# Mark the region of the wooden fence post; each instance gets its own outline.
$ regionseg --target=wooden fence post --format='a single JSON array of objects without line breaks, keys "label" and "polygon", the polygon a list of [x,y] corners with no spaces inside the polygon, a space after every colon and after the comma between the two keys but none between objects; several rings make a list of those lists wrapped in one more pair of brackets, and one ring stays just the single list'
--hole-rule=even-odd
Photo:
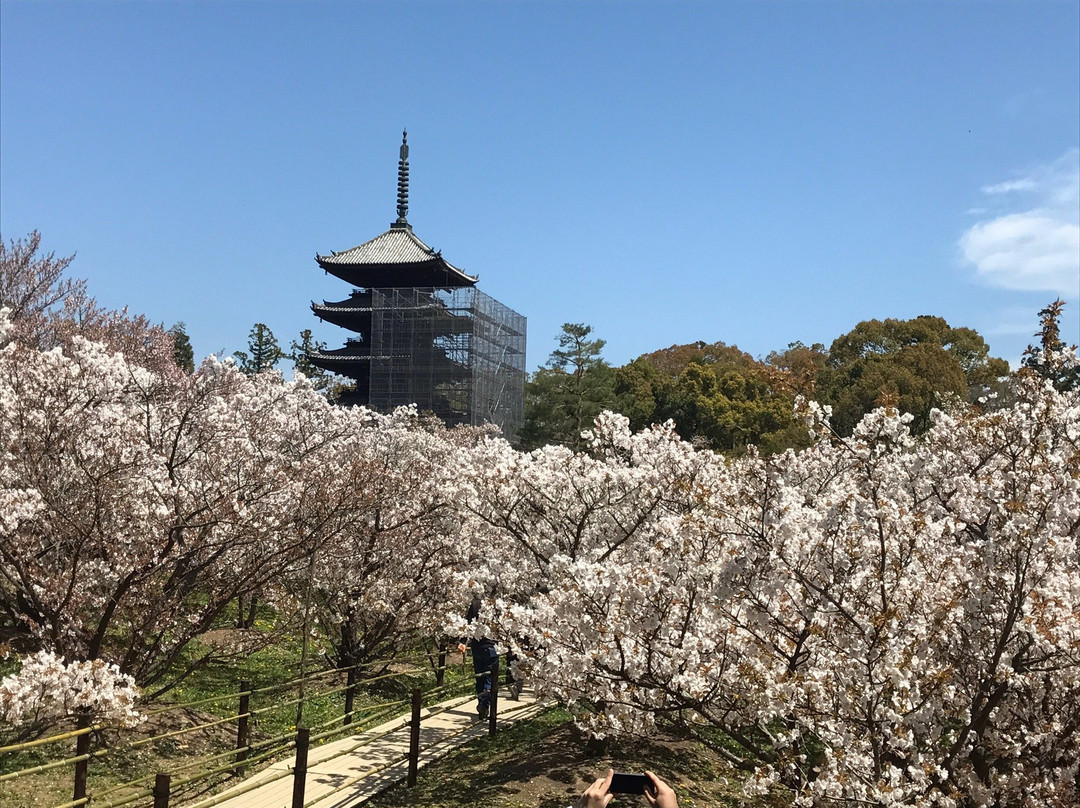
[{"label": "wooden fence post", "polygon": [[294,778],[292,808],[303,808],[306,783],[306,775],[310,732],[310,728],[299,728],[297,732],[296,745],[296,755],[294,769]]},{"label": "wooden fence post", "polygon": [[352,724],[356,682],[356,665],[348,667],[347,676],[347,686],[345,692],[344,719],[344,725]]},{"label": "wooden fence post", "polygon": [[497,732],[497,716],[499,680],[499,662],[497,656],[493,663],[493,667],[491,673],[491,684],[489,714],[489,735],[494,736]]},{"label": "wooden fence post", "polygon": [[414,787],[416,783],[418,770],[422,692],[415,688],[412,692],[412,714],[410,728],[410,741],[407,783],[408,787]]},{"label": "wooden fence post", "polygon": [[250,703],[250,683],[246,681],[240,681],[240,690],[236,744],[236,766],[233,773],[238,777],[243,775],[245,768],[243,762],[248,756],[248,718]]},{"label": "wooden fence post", "polygon": [[[76,761],[74,775],[73,802],[85,800],[87,788],[88,759]],[[91,732],[85,732],[77,737],[76,750],[76,757],[86,755],[90,752]],[[81,730],[89,729],[91,722],[90,716],[85,712],[80,712],[76,724],[76,729]]]},{"label": "wooden fence post", "polygon": [[171,783],[171,775],[167,773],[157,773],[153,790],[153,808],[168,808],[170,799]]}]

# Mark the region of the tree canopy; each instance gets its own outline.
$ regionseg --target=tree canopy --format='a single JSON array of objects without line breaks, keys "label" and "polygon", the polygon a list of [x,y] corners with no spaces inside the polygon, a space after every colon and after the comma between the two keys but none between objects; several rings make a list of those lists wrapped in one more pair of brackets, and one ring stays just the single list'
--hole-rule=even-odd
[{"label": "tree canopy", "polygon": [[591,327],[580,324],[564,324],[558,348],[526,385],[526,422],[522,432],[522,446],[531,448],[552,442],[583,449],[581,433],[600,410],[611,409],[627,415],[634,430],[671,420],[682,438],[730,454],[740,454],[753,444],[766,454],[807,445],[809,435],[794,417],[796,396],[832,406],[834,427],[845,436],[863,416],[881,404],[892,404],[913,415],[914,432],[926,430],[932,409],[971,400],[992,390],[1010,372],[1006,361],[990,356],[986,342],[974,329],[951,327],[942,317],[922,316],[907,320],[867,320],[834,340],[828,351],[820,344],[791,343],[784,351],[773,351],[763,362],[724,342],[682,344],[648,353],[619,368],[610,368],[601,357],[603,340],[590,339]]},{"label": "tree canopy", "polygon": [[819,400],[833,406],[833,424],[841,434],[848,434],[865,414],[884,402],[894,402],[901,410],[914,416],[913,429],[918,433],[928,428],[931,410],[954,401],[967,401],[975,390],[980,394],[999,377],[1009,373],[1007,361],[989,356],[989,349],[984,339],[971,328],[951,328],[942,317],[920,316],[909,320],[888,319],[864,321],[832,342],[825,365],[820,371],[816,387]]},{"label": "tree canopy", "polygon": [[630,419],[632,427],[638,429],[672,420],[682,437],[720,451],[740,453],[749,445],[757,445],[770,452],[806,443],[805,430],[797,427],[793,417],[793,394],[767,366],[737,348],[720,342],[710,344],[698,343],[678,345],[642,356],[616,371],[616,390],[622,410]]},{"label": "tree canopy", "polygon": [[254,375],[273,368],[282,359],[286,357],[271,330],[264,323],[256,323],[249,332],[248,351],[234,351],[238,367],[245,375]]},{"label": "tree canopy", "polygon": [[517,436],[522,448],[529,449],[553,443],[582,448],[585,444],[582,435],[601,411],[616,407],[614,372],[602,357],[605,340],[593,338],[591,325],[565,323],[558,338],[558,348],[552,352],[545,366],[537,370],[525,384],[525,420]]},{"label": "tree canopy", "polygon": [[168,330],[173,340],[173,358],[179,368],[189,374],[194,372],[195,368],[194,352],[186,328],[186,324],[182,321],[176,323]]}]

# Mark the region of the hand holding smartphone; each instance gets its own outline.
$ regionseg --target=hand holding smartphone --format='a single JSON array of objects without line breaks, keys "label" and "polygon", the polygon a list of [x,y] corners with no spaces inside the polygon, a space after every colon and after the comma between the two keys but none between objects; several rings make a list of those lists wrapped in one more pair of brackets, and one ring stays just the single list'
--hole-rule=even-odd
[{"label": "hand holding smartphone", "polygon": [[647,789],[651,794],[653,790],[651,781],[646,775],[629,773],[615,772],[612,776],[611,782],[608,788],[609,793],[638,794],[645,794]]},{"label": "hand holding smartphone", "polygon": [[606,776],[598,779],[583,792],[575,808],[606,808],[612,800],[614,794],[639,794],[644,796],[646,802],[650,808],[678,808],[678,800],[672,788],[655,774],[648,772],[643,774],[617,773],[610,769]]}]

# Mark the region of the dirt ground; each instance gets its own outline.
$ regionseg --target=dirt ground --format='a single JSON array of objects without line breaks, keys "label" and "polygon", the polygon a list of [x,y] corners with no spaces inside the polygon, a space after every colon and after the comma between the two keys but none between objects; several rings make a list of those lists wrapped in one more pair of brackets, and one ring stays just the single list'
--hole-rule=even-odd
[{"label": "dirt ground", "polygon": [[[584,738],[563,713],[555,711],[533,721],[517,725],[495,739],[485,738],[460,749],[421,771],[417,786],[410,790],[403,783],[367,803],[374,808],[395,808],[403,806],[498,808],[564,808],[575,804],[584,788],[609,768],[630,772],[654,771],[676,790],[681,808],[736,806],[755,808],[786,805],[783,800],[750,801],[741,794],[738,776],[721,757],[695,742],[668,735],[651,738],[625,738],[613,743],[602,754],[589,754]],[[617,796],[610,804],[615,808],[647,805],[643,797]]]}]

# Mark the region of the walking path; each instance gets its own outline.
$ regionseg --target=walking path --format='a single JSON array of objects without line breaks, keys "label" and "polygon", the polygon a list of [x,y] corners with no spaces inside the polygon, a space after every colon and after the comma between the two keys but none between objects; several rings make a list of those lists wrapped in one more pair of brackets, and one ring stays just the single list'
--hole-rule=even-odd
[{"label": "walking path", "polygon": [[[309,749],[304,804],[325,808],[353,808],[407,777],[410,736],[407,714],[366,731]],[[475,696],[452,699],[422,710],[419,763],[420,768],[459,746],[488,733],[488,721],[476,722]],[[292,803],[294,780],[292,773],[294,759],[274,764],[209,801],[200,801],[194,805],[228,808],[289,808]],[[498,704],[498,724],[501,730],[517,721],[537,715],[545,705],[536,702],[531,690],[525,689],[517,701],[500,696]]]}]

